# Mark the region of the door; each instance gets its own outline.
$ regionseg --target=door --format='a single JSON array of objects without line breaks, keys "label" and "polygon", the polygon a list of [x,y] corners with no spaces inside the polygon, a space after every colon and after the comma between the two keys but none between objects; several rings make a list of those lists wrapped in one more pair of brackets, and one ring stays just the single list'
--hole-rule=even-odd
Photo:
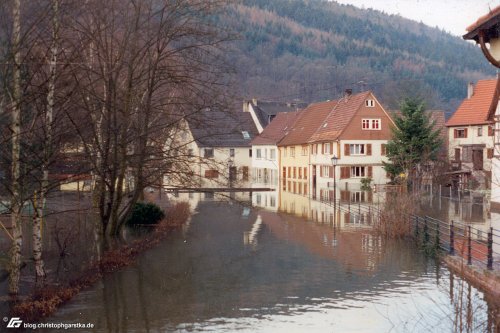
[{"label": "door", "polygon": [[238,168],[233,166],[229,168],[229,181],[231,182],[236,180],[237,169]]},{"label": "door", "polygon": [[472,158],[473,160],[473,166],[474,170],[483,170],[483,151],[482,149],[480,150],[473,150]]}]

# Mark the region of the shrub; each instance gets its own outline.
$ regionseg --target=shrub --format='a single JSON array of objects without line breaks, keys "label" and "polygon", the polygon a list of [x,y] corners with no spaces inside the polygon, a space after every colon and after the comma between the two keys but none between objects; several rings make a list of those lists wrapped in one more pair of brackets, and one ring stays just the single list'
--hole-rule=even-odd
[{"label": "shrub", "polygon": [[146,225],[157,224],[160,220],[164,218],[165,216],[164,212],[156,205],[152,203],[139,202],[134,205],[131,216],[127,221],[127,225],[131,226],[140,225]]},{"label": "shrub", "polygon": [[361,190],[366,191],[371,191],[371,186],[372,178],[368,178],[370,177],[366,178],[362,178],[361,181]]}]

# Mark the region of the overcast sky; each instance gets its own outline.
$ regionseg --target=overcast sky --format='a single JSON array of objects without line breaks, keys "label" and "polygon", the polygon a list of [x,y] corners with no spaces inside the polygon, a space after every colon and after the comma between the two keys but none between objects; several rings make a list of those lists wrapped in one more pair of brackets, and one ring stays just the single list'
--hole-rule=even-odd
[{"label": "overcast sky", "polygon": [[434,27],[436,26],[455,35],[460,36],[466,33],[466,27],[472,24],[481,16],[489,12],[489,8],[493,9],[500,4],[500,0],[336,0],[337,2],[345,4],[351,4],[358,7],[371,8],[383,11],[389,14],[398,14],[402,16],[428,25]]}]

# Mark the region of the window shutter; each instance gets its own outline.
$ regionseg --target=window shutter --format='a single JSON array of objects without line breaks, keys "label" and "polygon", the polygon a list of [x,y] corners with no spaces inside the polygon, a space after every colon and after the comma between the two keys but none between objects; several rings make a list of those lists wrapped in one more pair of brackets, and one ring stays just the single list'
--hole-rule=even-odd
[{"label": "window shutter", "polygon": [[324,154],[324,146],[325,146],[323,142],[321,145],[321,154]]},{"label": "window shutter", "polygon": [[454,138],[457,138],[457,131],[458,130],[454,129]]},{"label": "window shutter", "polygon": [[330,166],[329,169],[329,177],[332,178],[333,178],[333,166]]},{"label": "window shutter", "polygon": [[323,167],[321,166],[319,167],[320,171],[320,177],[323,177]]},{"label": "window shutter", "polygon": [[488,126],[488,136],[493,136],[494,134],[493,128],[490,124],[490,126]]},{"label": "window shutter", "polygon": [[487,151],[487,158],[491,159],[492,157],[493,159],[493,150],[492,148],[488,148]]},{"label": "window shutter", "polygon": [[381,155],[384,156],[387,154],[386,149],[386,144],[381,144]]},{"label": "window shutter", "polygon": [[351,178],[350,177],[350,168],[348,167],[341,167],[341,179]]},{"label": "window shutter", "polygon": [[368,178],[372,178],[373,177],[373,173],[372,166],[368,166],[368,173],[367,171],[368,175],[367,174]]},{"label": "window shutter", "polygon": [[468,136],[468,131],[467,127],[464,131],[464,138],[467,138]]},{"label": "window shutter", "polygon": [[371,156],[372,154],[372,145],[370,144],[365,145],[368,147],[366,147],[367,149],[367,156]]},{"label": "window shutter", "polygon": [[344,147],[344,155],[346,156],[350,156],[350,146],[349,144],[345,144]]}]

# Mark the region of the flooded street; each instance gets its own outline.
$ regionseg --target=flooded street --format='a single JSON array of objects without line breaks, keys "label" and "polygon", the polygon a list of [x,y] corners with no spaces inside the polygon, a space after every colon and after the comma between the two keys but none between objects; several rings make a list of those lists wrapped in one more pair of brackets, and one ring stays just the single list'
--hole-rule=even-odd
[{"label": "flooded street", "polygon": [[157,247],[141,256],[136,264],[106,277],[94,287],[83,292],[45,322],[86,322],[95,324],[94,332],[194,332],[198,331],[235,332],[496,332],[493,322],[496,311],[482,293],[449,272],[446,268],[420,254],[411,242],[397,241],[386,241],[372,233],[369,225],[344,221],[327,222],[326,220],[313,222],[293,215],[263,210],[225,201],[201,201],[195,204],[195,214],[185,228],[174,233]]}]

